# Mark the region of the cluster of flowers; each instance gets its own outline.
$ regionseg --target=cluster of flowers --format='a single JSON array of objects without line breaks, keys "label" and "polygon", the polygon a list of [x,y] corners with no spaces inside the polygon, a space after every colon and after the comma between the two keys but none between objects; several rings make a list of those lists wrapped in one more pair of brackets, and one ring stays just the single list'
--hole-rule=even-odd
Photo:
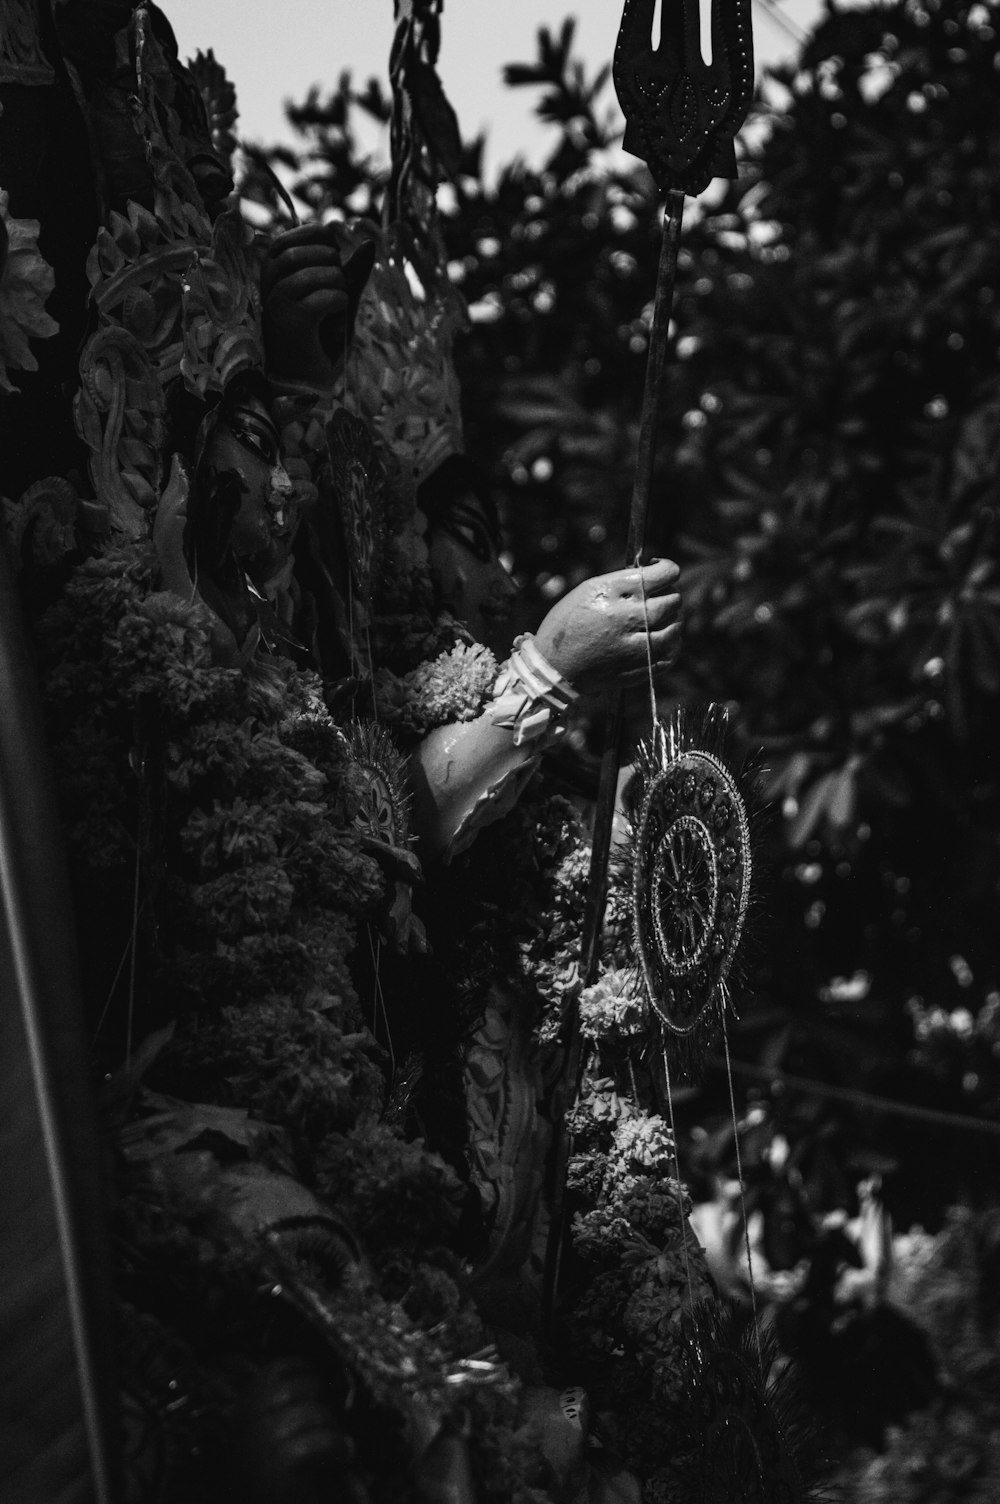
[{"label": "cluster of flowers", "polygon": [[[488,1338],[472,1299],[468,1269],[450,1247],[465,1192],[453,1169],[421,1142],[408,1140],[391,1111],[389,1062],[366,1022],[356,976],[357,945],[386,902],[386,883],[355,822],[366,788],[346,740],[325,706],[319,679],[279,658],[256,661],[243,670],[212,666],[207,610],[160,590],[154,553],[135,543],[80,564],[38,629],[43,689],[83,936],[85,990],[113,1129],[125,1151],[116,1210],[125,1384],[145,1405],[138,1457],[166,1443],[170,1461],[161,1496],[199,1504],[232,1479],[232,1456],[220,1440],[239,1426],[248,1374],[267,1358],[267,1340],[308,1352],[324,1320],[380,1405],[366,1448],[364,1415],[352,1419],[371,1484],[385,1497],[410,1498],[407,1446],[374,1434],[395,1409],[410,1418],[442,1390],[442,1374],[485,1350]],[[517,1437],[517,1386],[500,1364],[483,1362],[491,1380],[469,1392],[471,1462],[483,1500],[543,1500],[527,1481],[541,1466],[535,1447]],[[261,1306],[273,1227],[289,1216],[320,1219],[323,1248],[295,1249],[296,1267],[325,1316],[292,1317]],[[364,1268],[364,1297],[336,1300],[349,1268]],[[330,1231],[331,1207],[345,1230],[342,1242]],[[459,652],[479,676],[478,654]],[[454,713],[446,690],[439,712]],[[363,1229],[363,1255],[351,1230]]]}]

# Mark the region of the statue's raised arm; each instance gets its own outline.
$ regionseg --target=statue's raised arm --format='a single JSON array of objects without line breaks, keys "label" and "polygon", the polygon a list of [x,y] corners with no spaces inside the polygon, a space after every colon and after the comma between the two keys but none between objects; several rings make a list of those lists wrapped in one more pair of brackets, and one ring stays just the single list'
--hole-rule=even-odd
[{"label": "statue's raised arm", "polygon": [[563,718],[578,695],[603,696],[613,689],[635,684],[670,667],[678,653],[680,596],[673,588],[680,572],[672,561],[657,561],[649,566],[600,575],[578,585],[550,609],[534,637],[521,637],[496,683],[492,701],[476,720],[443,726],[430,733],[410,757],[415,798],[414,819],[420,854],[425,861],[462,848],[482,825],[505,813],[537,765],[539,753],[563,731]]}]

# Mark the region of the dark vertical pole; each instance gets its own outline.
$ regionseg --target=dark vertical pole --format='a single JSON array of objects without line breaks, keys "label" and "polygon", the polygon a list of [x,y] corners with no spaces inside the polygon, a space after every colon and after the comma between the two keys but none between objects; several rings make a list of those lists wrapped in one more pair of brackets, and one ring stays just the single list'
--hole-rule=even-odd
[{"label": "dark vertical pole", "polygon": [[[684,200],[684,192],[672,189],[667,195],[647,359],[636,464],[626,551],[626,566],[638,564],[643,550],[652,489],[664,374],[666,366]],[[623,694],[615,693],[608,712],[593,831],[583,932],[581,973],[584,987],[595,981],[599,963],[601,931],[607,894],[607,871],[614,815],[624,716]],[[567,1101],[558,1105],[552,1180],[551,1219],[547,1249],[543,1299],[546,1322],[551,1325],[557,1294],[560,1262],[565,1233],[565,1182],[571,1143],[560,1119],[578,1092],[582,1061],[578,1009],[573,1007],[567,1025],[565,1080]]]},{"label": "dark vertical pole", "polygon": [[107,1212],[102,1186],[101,1157],[76,973],[74,924],[31,659],[24,633],[15,579],[0,537],[0,1211],[0,1498],[23,1504],[110,1504],[116,1495],[109,1433],[115,1403],[110,1358],[114,1343]]}]

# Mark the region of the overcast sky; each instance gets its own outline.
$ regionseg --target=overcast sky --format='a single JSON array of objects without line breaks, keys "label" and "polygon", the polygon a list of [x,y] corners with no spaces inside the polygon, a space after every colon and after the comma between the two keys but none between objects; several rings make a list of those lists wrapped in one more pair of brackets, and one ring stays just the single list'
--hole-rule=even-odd
[{"label": "overcast sky", "polygon": [[[211,47],[236,87],[241,116],[239,129],[244,138],[265,142],[291,139],[283,111],[284,100],[302,100],[313,83],[331,89],[343,69],[350,69],[360,84],[374,73],[385,81],[392,28],[392,0],[221,0],[159,0],[175,29],[182,58]],[[545,153],[546,130],[531,118],[537,91],[505,89],[500,71],[506,62],[533,60],[536,32],[542,24],[557,29],[568,14],[576,14],[579,50],[592,70],[611,59],[622,12],[621,0],[472,0],[447,0],[442,17],[441,76],[467,138],[485,128],[488,136],[488,164],[507,160],[518,152],[537,164]],[[770,12],[777,12],[791,28],[807,26],[821,11],[821,0],[758,0],[754,7],[755,54],[759,67],[786,57],[795,44]]]}]

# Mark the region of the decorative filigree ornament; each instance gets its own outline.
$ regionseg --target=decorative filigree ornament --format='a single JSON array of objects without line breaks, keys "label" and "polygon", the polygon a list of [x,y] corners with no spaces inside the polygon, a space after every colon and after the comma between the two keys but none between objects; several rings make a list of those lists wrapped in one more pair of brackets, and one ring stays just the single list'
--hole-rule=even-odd
[{"label": "decorative filigree ornament", "polygon": [[8,212],[9,194],[0,189],[0,390],[15,392],[17,388],[8,375],[9,370],[37,371],[38,362],[30,347],[29,340],[49,337],[58,331],[59,325],[43,308],[56,280],[53,271],[38,251],[39,220],[11,217]]},{"label": "decorative filigree ornament", "polygon": [[16,502],[3,498],[3,511],[11,546],[11,557],[16,569],[27,563],[49,566],[57,564],[77,547],[76,532],[80,503],[73,485],[65,478],[51,475],[36,482],[24,492]]},{"label": "decorative filigree ornament", "polygon": [[238,143],[234,130],[239,113],[237,106],[235,88],[222,66],[215,57],[213,48],[204,53],[199,50],[188,66],[188,70],[199,90],[205,109],[212,145],[222,161],[229,165]]},{"label": "decorative filigree ornament", "polygon": [[368,422],[389,453],[395,456],[414,489],[451,453],[463,451],[460,389],[452,358],[453,337],[467,326],[465,302],[444,274],[420,276],[391,233],[379,236],[377,257],[360,302],[350,350],[337,400],[349,411]]},{"label": "decorative filigree ornament", "polygon": [[155,8],[140,0],[133,10],[127,31],[119,32],[116,42],[127,37],[129,62],[134,66],[135,85],[132,103],[133,125],[143,143],[153,182],[153,206],[160,218],[174,199],[205,210],[212,216],[234,188],[227,161],[217,152],[201,83],[179,62],[174,45],[167,46],[154,18]]},{"label": "decorative filigree ornament", "polygon": [[744,1313],[712,1302],[702,1303],[686,1321],[687,1340],[683,1389],[687,1397],[682,1425],[687,1437],[684,1497],[694,1504],[805,1504],[823,1497],[818,1485],[826,1466],[817,1440],[796,1399],[796,1377],[791,1367],[777,1367],[777,1345],[770,1331],[762,1331]]},{"label": "decorative filigree ornament", "polygon": [[188,388],[200,397],[212,392],[223,392],[236,374],[245,370],[263,369],[263,349],[257,281],[251,257],[253,235],[236,208],[219,215],[213,223],[210,243],[192,258],[182,280],[182,322],[184,346],[180,369]]},{"label": "decorative filigree ornament", "polygon": [[406,790],[406,767],[404,758],[385,729],[373,722],[355,722],[345,728],[346,739],[354,762],[361,775],[365,788],[362,804],[355,819],[355,827],[379,842],[398,849],[406,849],[409,839],[409,797]]},{"label": "decorative filigree ornament", "polygon": [[705,63],[700,44],[699,0],[683,0],[662,6],[660,36],[654,48],[651,37],[655,0],[626,0],[614,58],[613,79],[627,124],[623,148],[646,161],[661,191],[679,189],[691,194],[701,193],[713,176],[736,177],[733,140],[752,97],[754,77],[750,0],[711,0],[712,61]]},{"label": "decorative filigree ornament", "polygon": [[326,435],[331,464],[333,486],[340,512],[342,528],[354,588],[365,602],[369,601],[379,565],[379,556],[384,536],[387,475],[367,424],[344,409],[338,409],[327,426]]},{"label": "decorative filigree ornament", "polygon": [[76,429],[90,450],[90,472],[97,496],[108,506],[113,530],[129,537],[143,537],[151,524],[166,467],[166,391],[178,381],[199,398],[222,392],[239,371],[263,368],[263,345],[252,233],[235,208],[209,218],[192,177],[162,124],[165,108],[156,89],[170,70],[140,6],[132,18],[136,63],[136,126],[147,145],[155,182],[154,212],[131,200],[124,215],[112,210],[88,257],[87,272],[99,324],[81,356],[81,387],[75,405]]},{"label": "decorative filigree ornament", "polygon": [[754,792],[752,778],[735,776],[721,756],[726,717],[723,707],[711,706],[699,721],[678,709],[667,722],[659,722],[637,758],[638,787],[631,796],[633,811],[628,866],[632,934],[638,966],[650,1005],[660,1020],[667,1050],[682,1074],[694,1074],[726,1008],[729,975],[743,936],[753,867],[751,827]]},{"label": "decorative filigree ornament", "polygon": [[37,86],[52,85],[55,81],[54,71],[42,49],[39,22],[39,8],[35,0],[6,0],[0,12],[0,83],[12,83]]},{"label": "decorative filigree ornament", "polygon": [[80,364],[81,384],[73,404],[77,431],[90,450],[90,472],[96,496],[107,510],[112,529],[128,538],[145,537],[160,494],[166,432],[164,392],[140,341],[121,328],[103,327],[86,343]]}]

